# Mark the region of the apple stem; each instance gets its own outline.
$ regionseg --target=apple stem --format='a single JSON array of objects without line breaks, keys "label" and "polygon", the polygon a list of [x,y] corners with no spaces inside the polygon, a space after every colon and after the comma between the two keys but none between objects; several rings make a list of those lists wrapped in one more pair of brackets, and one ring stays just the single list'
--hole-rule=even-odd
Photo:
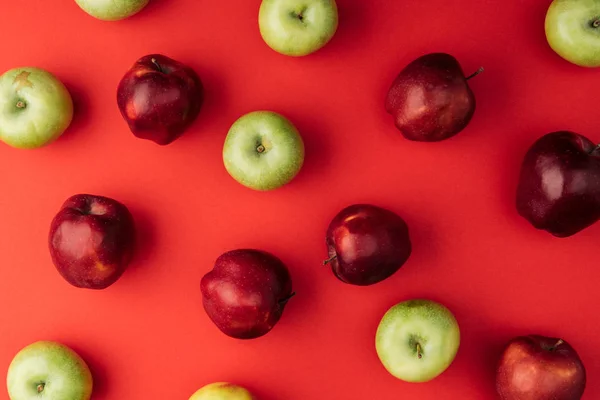
[{"label": "apple stem", "polygon": [[290,299],[296,295],[296,292],[292,292],[291,294],[284,298],[279,301],[279,304],[286,304]]},{"label": "apple stem", "polygon": [[25,103],[23,101],[19,101],[16,103],[16,107],[22,109],[20,108],[25,108]]},{"label": "apple stem", "polygon": [[261,144],[262,145],[258,145],[256,149],[258,153],[263,153],[265,151],[265,147]]},{"label": "apple stem", "polygon": [[593,28],[597,28],[600,27],[600,18],[597,18],[592,21],[591,25]]},{"label": "apple stem", "polygon": [[416,345],[417,355],[419,359],[422,359],[421,346],[419,343],[416,343]]},{"label": "apple stem", "polygon": [[465,79],[468,80],[469,80],[475,77],[485,71],[483,67],[480,67],[479,69]]},{"label": "apple stem", "polygon": [[160,72],[164,72],[160,65],[155,58],[152,58],[151,61],[158,69]]},{"label": "apple stem", "polygon": [[552,351],[556,350],[556,348],[564,343],[565,342],[561,339],[559,339],[556,344],[552,347],[551,347],[550,351]]},{"label": "apple stem", "polygon": [[37,385],[37,392],[40,393],[44,390],[45,386],[45,384],[43,383],[41,383]]},{"label": "apple stem", "polygon": [[335,254],[328,259],[324,261],[323,260],[323,265],[326,265],[337,259],[337,254]]}]

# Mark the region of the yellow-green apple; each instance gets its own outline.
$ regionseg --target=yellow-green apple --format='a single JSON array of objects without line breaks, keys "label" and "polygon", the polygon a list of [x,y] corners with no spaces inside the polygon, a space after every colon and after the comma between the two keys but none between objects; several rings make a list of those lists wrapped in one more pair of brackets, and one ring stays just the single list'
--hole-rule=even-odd
[{"label": "yellow-green apple", "polygon": [[100,20],[111,21],[121,20],[129,17],[141,11],[149,2],[149,0],[75,0],[81,9],[90,15]]},{"label": "yellow-green apple", "polygon": [[215,382],[205,386],[196,391],[188,400],[258,400],[245,388],[238,385],[226,382]]}]

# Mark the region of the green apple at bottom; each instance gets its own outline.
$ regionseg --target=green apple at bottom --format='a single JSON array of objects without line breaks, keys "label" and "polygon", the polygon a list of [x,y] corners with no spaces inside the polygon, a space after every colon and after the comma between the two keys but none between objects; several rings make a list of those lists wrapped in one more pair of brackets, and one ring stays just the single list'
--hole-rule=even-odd
[{"label": "green apple at bottom", "polygon": [[385,314],[380,322],[376,334],[376,350],[379,358],[383,365],[392,375],[401,380],[409,382],[424,382],[432,380],[446,370],[452,363],[458,351],[460,342],[460,332],[458,324],[453,314],[442,304],[427,299],[415,299],[402,302],[391,307]]},{"label": "green apple at bottom", "polygon": [[269,111],[253,111],[239,118],[231,127],[226,137],[223,149],[223,162],[228,173],[239,183],[254,190],[264,191],[276,189],[288,183],[296,176],[303,166],[305,150],[303,141],[296,127],[285,117],[275,112]]},{"label": "green apple at bottom", "polygon": [[242,387],[231,383],[223,382],[216,382],[207,385],[201,388],[192,395],[189,400],[256,400],[249,391]]},{"label": "green apple at bottom", "polygon": [[318,50],[327,44],[333,37],[338,27],[338,12],[335,0],[263,0],[259,10],[259,29],[262,37],[266,44],[278,53],[290,56],[305,56]]},{"label": "green apple at bottom", "polygon": [[551,48],[560,56],[571,63],[584,67],[600,67],[600,0],[554,0],[550,5],[547,11],[545,21],[545,31],[547,40]]},{"label": "green apple at bottom", "polygon": [[49,341],[38,341],[27,346],[18,352],[12,361],[8,369],[7,380],[7,389],[11,400],[32,400],[36,399],[55,400],[87,400],[91,397],[93,386],[93,379],[90,371],[84,360],[70,348],[60,343]]},{"label": "green apple at bottom", "polygon": [[79,7],[92,16],[98,19],[108,21],[115,21],[127,18],[141,11],[149,2],[149,0],[75,0]]},{"label": "green apple at bottom", "polygon": [[12,147],[24,149],[30,149],[42,147],[52,142],[64,133],[71,123],[73,116],[73,104],[71,96],[63,83],[48,71],[34,67],[24,67],[9,70],[0,76],[0,140]]}]

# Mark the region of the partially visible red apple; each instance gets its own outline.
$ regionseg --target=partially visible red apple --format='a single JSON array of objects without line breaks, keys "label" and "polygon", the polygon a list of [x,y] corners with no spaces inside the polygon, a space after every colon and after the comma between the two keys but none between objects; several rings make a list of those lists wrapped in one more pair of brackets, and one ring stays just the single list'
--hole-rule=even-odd
[{"label": "partially visible red apple", "polygon": [[201,281],[201,289],[204,309],[211,320],[224,334],[237,339],[253,339],[264,335],[270,331],[280,319],[288,301],[293,295],[291,277],[287,268],[280,259],[264,251],[251,249],[239,249],[227,252],[218,257],[212,270],[205,274]]},{"label": "partially visible red apple", "polygon": [[194,70],[180,62],[160,54],[151,54],[138,59],[120,81],[117,91],[117,101],[120,112],[128,124],[131,131],[137,137],[153,141],[160,145],[166,145],[171,143],[182,135],[198,117],[204,98],[204,90],[201,80]]},{"label": "partially visible red apple", "polygon": [[496,379],[496,385],[499,396],[503,400],[579,400],[583,395],[586,385],[586,370],[576,351],[565,340],[556,338],[537,335],[515,337],[506,345],[498,365]]},{"label": "partially visible red apple", "polygon": [[52,260],[57,269],[64,279],[75,287],[93,289],[104,289],[116,282],[125,271],[133,255],[135,240],[135,229],[133,217],[126,206],[115,200],[102,196],[86,194],[77,194],[66,200],[57,214],[52,221],[49,234],[49,247]]}]

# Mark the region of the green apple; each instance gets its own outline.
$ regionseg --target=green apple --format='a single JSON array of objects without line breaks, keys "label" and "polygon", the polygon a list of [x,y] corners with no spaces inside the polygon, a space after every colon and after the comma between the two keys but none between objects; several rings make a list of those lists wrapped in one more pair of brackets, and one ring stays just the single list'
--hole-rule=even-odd
[{"label": "green apple", "polygon": [[223,382],[216,382],[203,387],[194,393],[189,400],[256,400],[248,390],[240,386],[231,383]]},{"label": "green apple", "polygon": [[33,400],[37,399],[54,400],[87,400],[91,398],[93,387],[93,380],[92,375],[85,361],[70,348],[60,343],[49,341],[38,341],[27,346],[18,352],[9,366],[7,376],[7,389],[11,400]]},{"label": "green apple", "polygon": [[453,361],[458,351],[460,340],[460,332],[458,324],[453,314],[443,305],[433,301],[424,299],[415,299],[402,302],[391,307],[385,314],[380,322],[376,334],[376,350],[380,360],[389,373],[401,380],[408,382],[424,382],[432,380],[446,370]]},{"label": "green apple", "polygon": [[547,10],[545,22],[545,31],[547,40],[551,48],[564,59],[574,64],[584,67],[600,67],[600,0],[554,0]]},{"label": "green apple", "polygon": [[76,3],[88,14],[100,20],[109,21],[115,21],[127,18],[141,11],[149,2],[149,0],[75,0]]},{"label": "green apple", "polygon": [[259,10],[259,28],[262,37],[269,47],[279,53],[290,56],[303,56],[313,53],[327,44],[333,37],[338,27],[338,12],[335,0],[263,0]]},{"label": "green apple", "polygon": [[274,190],[290,182],[298,173],[301,169],[304,161],[305,149],[303,141],[297,129],[290,121],[280,114],[270,111],[253,111],[239,118],[231,127],[226,137],[223,150],[223,159],[226,170],[239,183],[249,188],[260,191]]},{"label": "green apple", "polygon": [[9,70],[0,76],[0,140],[14,148],[29,149],[45,146],[61,136],[71,123],[73,116],[73,104],[72,99],[66,87],[54,75],[43,69],[32,67],[24,67]]}]

